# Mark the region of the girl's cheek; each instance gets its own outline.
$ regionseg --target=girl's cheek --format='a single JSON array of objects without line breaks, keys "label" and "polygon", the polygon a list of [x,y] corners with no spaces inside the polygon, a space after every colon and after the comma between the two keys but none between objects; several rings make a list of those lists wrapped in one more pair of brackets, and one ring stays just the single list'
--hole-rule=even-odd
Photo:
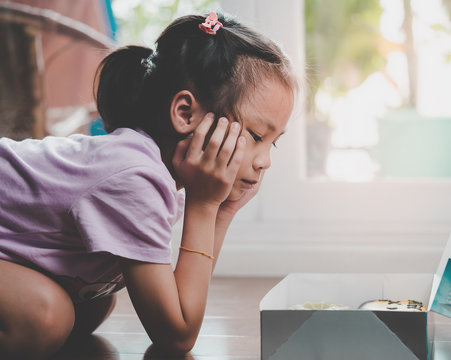
[{"label": "girl's cheek", "polygon": [[240,192],[234,186],[231,191],[227,199],[227,200],[232,201],[238,200],[241,196]]}]

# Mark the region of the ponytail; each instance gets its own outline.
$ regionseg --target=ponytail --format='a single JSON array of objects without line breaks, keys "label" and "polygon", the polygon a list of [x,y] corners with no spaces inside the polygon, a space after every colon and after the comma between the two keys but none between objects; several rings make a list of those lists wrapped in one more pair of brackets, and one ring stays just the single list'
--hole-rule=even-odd
[{"label": "ponytail", "polygon": [[95,97],[99,113],[103,120],[106,132],[110,132],[117,128],[122,127],[136,128],[140,126],[141,121],[139,111],[140,98],[143,90],[143,86],[146,69],[141,63],[141,60],[147,58],[152,54],[152,50],[144,47],[136,46],[129,46],[119,49],[113,52],[104,58],[97,69],[95,78],[98,86]]}]

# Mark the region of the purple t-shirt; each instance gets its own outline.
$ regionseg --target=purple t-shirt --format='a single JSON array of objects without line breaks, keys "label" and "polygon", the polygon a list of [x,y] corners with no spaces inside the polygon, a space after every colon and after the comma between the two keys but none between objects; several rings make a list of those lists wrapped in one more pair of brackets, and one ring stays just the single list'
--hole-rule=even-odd
[{"label": "purple t-shirt", "polygon": [[18,142],[5,138],[0,139],[0,259],[5,259],[37,269],[58,281],[68,292],[75,302],[113,293],[124,286],[120,265],[120,257],[154,263],[171,263],[171,228],[182,215],[184,199],[183,193],[177,191],[175,182],[161,159],[160,150],[152,138],[142,131],[122,128],[107,135],[98,136],[74,135],[65,138],[57,137],[47,137],[42,140],[29,139]]}]

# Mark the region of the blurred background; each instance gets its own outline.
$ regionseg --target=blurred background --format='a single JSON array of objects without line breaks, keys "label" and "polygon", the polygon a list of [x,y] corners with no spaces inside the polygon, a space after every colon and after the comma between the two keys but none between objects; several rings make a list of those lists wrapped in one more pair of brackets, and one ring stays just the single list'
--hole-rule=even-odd
[{"label": "blurred background", "polygon": [[[111,50],[121,45],[133,43],[152,47],[161,30],[176,17],[190,13],[206,14],[211,11],[224,11],[274,39],[290,57],[303,85],[287,134],[273,155],[273,168],[268,173],[260,193],[239,216],[232,227],[217,268],[218,275],[281,275],[296,271],[374,272],[434,272],[451,228],[451,0],[278,0],[77,0],[0,0],[0,135],[19,139],[49,135],[66,136],[76,132],[98,136],[104,132],[92,98],[92,81],[98,62]],[[180,232],[179,227],[174,234],[175,250]]]}]

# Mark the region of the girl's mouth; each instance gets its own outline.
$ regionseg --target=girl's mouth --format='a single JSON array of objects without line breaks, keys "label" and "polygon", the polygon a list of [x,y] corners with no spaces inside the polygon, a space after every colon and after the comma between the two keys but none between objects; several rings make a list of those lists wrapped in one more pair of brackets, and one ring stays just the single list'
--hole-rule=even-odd
[{"label": "girl's mouth", "polygon": [[245,188],[250,189],[254,188],[254,186],[259,182],[257,181],[250,180],[244,179],[241,180]]}]

